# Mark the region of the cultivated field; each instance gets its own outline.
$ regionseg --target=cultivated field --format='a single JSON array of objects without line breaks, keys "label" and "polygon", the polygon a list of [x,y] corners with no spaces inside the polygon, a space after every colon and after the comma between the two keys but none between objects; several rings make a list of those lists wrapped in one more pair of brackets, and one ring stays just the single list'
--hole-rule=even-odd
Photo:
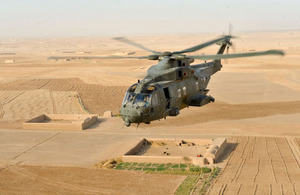
[{"label": "cultivated field", "polygon": [[[0,177],[5,179],[0,179],[0,194],[79,194],[142,194],[146,192],[149,194],[173,194],[185,178],[185,176],[165,175],[151,175],[138,172],[134,172],[111,170],[102,170],[82,168],[66,167],[46,167],[48,168],[37,166],[13,166],[1,171]],[[128,187],[134,184],[139,187]]]},{"label": "cultivated field", "polygon": [[229,142],[236,144],[236,147],[233,153],[232,153],[226,166],[223,170],[221,174],[215,181],[208,193],[209,194],[288,194],[300,194],[300,155],[299,151],[300,147],[299,142],[299,138],[265,137],[232,137]]},{"label": "cultivated field", "polygon": [[[126,87],[118,86],[105,86],[93,84],[86,84],[81,80],[77,78],[70,78],[66,79],[24,79],[10,82],[0,85],[0,90],[4,91],[9,90],[20,92],[19,90],[28,91],[32,94],[29,95],[25,93],[25,97],[31,97],[29,101],[37,102],[34,98],[41,99],[45,101],[40,104],[50,105],[44,108],[53,107],[53,109],[41,110],[41,112],[52,113],[62,113],[66,114],[71,113],[78,113],[82,112],[78,106],[79,105],[74,105],[77,100],[73,100],[80,97],[82,99],[83,103],[87,110],[95,114],[103,114],[104,111],[110,110],[116,114],[119,112],[120,104],[126,91]],[[35,107],[40,111],[39,104],[34,105],[20,99],[15,101],[22,101],[23,104],[22,107],[27,107],[28,104],[28,108]],[[30,113],[26,115],[21,115],[26,118],[33,116]],[[8,97],[4,97],[4,101],[12,101]],[[17,96],[13,95],[11,96],[15,98]],[[59,105],[54,104],[56,101]],[[3,105],[8,103],[4,102]],[[59,108],[60,110],[55,109]],[[110,100],[114,99],[114,101]]]}]

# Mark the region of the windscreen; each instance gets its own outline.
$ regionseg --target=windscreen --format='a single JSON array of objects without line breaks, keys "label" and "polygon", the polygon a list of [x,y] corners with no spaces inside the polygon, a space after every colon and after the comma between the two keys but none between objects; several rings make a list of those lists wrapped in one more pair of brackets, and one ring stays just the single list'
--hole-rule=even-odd
[{"label": "windscreen", "polygon": [[124,105],[125,104],[128,102],[132,101],[136,95],[134,92],[138,84],[137,83],[133,85],[127,90],[127,91],[126,93],[122,104]]},{"label": "windscreen", "polygon": [[125,105],[123,104],[127,104],[126,103],[131,101],[135,98],[136,94],[132,92],[127,92],[125,95],[124,99],[122,104]]},{"label": "windscreen", "polygon": [[150,105],[151,101],[151,94],[147,94],[141,93],[140,94],[136,94],[134,101],[134,104],[136,104],[141,107],[143,106],[146,107]]}]

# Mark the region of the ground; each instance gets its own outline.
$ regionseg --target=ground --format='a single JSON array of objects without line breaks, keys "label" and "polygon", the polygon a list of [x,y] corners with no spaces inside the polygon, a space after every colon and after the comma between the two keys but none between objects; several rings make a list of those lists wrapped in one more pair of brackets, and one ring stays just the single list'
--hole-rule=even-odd
[{"label": "ground", "polygon": [[[151,175],[137,172],[110,170],[104,170],[83,168],[63,167],[51,167],[29,166],[11,166],[1,171],[1,178],[5,178],[0,180],[0,194],[50,194],[142,194],[146,192],[149,194],[172,194],[179,185],[185,178],[184,176],[162,175]],[[130,187],[133,184],[138,187]]]},{"label": "ground", "polygon": [[[0,190],[1,194],[34,193],[51,194],[55,193],[72,194],[140,194],[144,192],[151,194],[173,194],[186,176],[155,175],[125,171],[100,170],[93,168],[93,164],[122,155],[143,138],[180,138],[185,139],[227,137],[235,148],[224,165],[219,176],[208,190],[209,194],[223,193],[256,194],[282,192],[286,194],[299,194],[299,182],[300,92],[300,68],[299,64],[300,48],[300,31],[287,31],[285,32],[273,32],[241,34],[239,39],[232,40],[236,45],[236,52],[243,52],[252,50],[281,49],[287,53],[284,57],[272,56],[238,59],[223,61],[223,70],[213,75],[209,84],[210,93],[217,101],[202,107],[192,107],[181,110],[179,116],[153,122],[149,125],[141,124],[137,129],[136,125],[126,128],[121,118],[103,119],[86,131],[60,131],[22,130],[22,121],[44,113],[75,114],[89,112],[102,115],[104,111],[112,110],[113,114],[118,114],[125,91],[132,84],[143,78],[147,69],[157,62],[144,60],[92,60],[70,61],[47,61],[47,57],[54,55],[72,55],[65,52],[90,53],[89,55],[105,55],[120,52],[137,52],[133,55],[145,55],[149,53],[107,38],[33,39],[6,39],[0,40]],[[216,35],[197,35],[149,36],[128,37],[154,50],[161,51],[172,51],[181,50],[216,37]],[[218,46],[213,46],[195,53],[215,54]],[[15,63],[4,63],[12,59]]]},{"label": "ground", "polygon": [[230,139],[232,143],[237,144],[235,150],[230,157],[229,161],[222,173],[216,180],[207,194],[289,194],[300,194],[300,185],[299,187],[300,180],[299,157],[300,159],[299,151],[300,147],[299,143],[299,139],[288,137],[289,138],[279,137],[234,137]]}]

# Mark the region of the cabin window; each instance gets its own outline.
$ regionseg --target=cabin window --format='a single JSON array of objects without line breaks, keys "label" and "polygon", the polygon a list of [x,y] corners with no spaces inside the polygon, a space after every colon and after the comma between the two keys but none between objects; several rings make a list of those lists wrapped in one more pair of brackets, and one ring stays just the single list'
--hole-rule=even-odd
[{"label": "cabin window", "polygon": [[197,82],[195,82],[196,91],[200,90],[199,89],[199,83]]},{"label": "cabin window", "polygon": [[184,86],[182,90],[183,90],[183,94],[185,97],[186,93],[186,87]]},{"label": "cabin window", "polygon": [[158,97],[157,93],[153,93],[152,96],[152,105],[154,106],[159,104],[158,101]]},{"label": "cabin window", "polygon": [[182,61],[178,60],[178,67],[181,67],[181,62]]},{"label": "cabin window", "polygon": [[181,89],[178,89],[178,98],[181,98]]},{"label": "cabin window", "polygon": [[179,79],[177,80],[182,79],[182,70],[178,70],[177,75],[177,79]]}]

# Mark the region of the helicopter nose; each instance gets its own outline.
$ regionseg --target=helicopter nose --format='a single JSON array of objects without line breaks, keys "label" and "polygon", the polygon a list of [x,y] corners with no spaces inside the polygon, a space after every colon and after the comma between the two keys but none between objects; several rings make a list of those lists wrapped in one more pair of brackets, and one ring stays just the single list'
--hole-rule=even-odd
[{"label": "helicopter nose", "polygon": [[142,111],[140,107],[132,106],[126,106],[121,108],[120,112],[125,123],[125,124],[127,127],[131,125],[131,123],[140,123],[144,121],[145,117],[142,113]]}]

